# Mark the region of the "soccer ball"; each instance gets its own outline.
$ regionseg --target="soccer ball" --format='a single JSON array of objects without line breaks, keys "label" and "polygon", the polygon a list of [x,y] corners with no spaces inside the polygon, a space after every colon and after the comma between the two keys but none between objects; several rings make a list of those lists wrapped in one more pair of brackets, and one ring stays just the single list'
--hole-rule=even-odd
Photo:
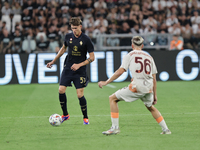
[{"label": "soccer ball", "polygon": [[50,116],[49,119],[49,123],[53,126],[58,126],[62,123],[62,119],[60,115],[58,114],[54,114]]}]

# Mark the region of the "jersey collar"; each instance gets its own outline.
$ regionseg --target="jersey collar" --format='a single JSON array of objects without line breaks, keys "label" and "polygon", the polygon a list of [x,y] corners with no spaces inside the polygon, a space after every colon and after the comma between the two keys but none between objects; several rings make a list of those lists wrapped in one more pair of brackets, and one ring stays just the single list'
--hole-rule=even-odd
[{"label": "jersey collar", "polygon": [[83,32],[82,31],[79,37],[76,37],[73,33],[73,38],[79,39],[81,37]]}]

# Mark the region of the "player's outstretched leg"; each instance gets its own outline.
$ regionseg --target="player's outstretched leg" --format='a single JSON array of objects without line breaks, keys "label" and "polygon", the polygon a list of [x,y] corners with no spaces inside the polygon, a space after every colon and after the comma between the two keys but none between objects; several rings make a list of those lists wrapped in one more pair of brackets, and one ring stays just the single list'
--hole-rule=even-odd
[{"label": "player's outstretched leg", "polygon": [[147,107],[147,108],[151,113],[152,115],[161,127],[162,129],[161,135],[162,134],[171,134],[171,132],[168,128],[164,119],[158,110],[152,105],[151,107]]},{"label": "player's outstretched leg", "polygon": [[119,101],[115,95],[116,94],[114,94],[110,96],[109,99],[110,104],[111,116],[112,127],[108,130],[107,131],[103,131],[102,134],[107,135],[117,134],[120,133],[119,124],[119,113],[118,106],[117,102]]}]

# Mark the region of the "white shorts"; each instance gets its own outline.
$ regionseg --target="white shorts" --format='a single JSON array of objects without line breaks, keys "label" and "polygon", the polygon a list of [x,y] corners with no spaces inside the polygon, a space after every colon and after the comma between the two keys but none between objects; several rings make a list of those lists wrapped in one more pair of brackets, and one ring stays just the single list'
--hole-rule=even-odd
[{"label": "white shorts", "polygon": [[145,106],[149,107],[152,106],[153,100],[154,100],[153,97],[153,93],[135,93],[131,91],[130,91],[128,87],[125,87],[115,92],[116,97],[120,100],[124,100],[126,102],[131,102],[135,101],[139,99],[141,99],[145,105]]}]

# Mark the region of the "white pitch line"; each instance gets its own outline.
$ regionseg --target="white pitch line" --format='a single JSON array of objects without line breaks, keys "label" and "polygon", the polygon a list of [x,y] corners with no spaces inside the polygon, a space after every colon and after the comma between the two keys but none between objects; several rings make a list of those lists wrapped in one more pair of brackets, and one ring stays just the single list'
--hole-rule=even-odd
[{"label": "white pitch line", "polygon": [[[0,117],[0,119],[5,119],[20,118],[25,118],[23,119],[29,118],[27,119],[31,118],[29,119],[34,118],[47,118],[50,116],[28,116],[30,117],[26,116],[28,117]],[[184,113],[161,113],[164,115],[181,115],[179,114],[184,115],[199,114],[200,114],[200,112],[186,112]],[[130,116],[145,115],[152,115],[149,113],[147,114],[130,114],[122,115],[124,114],[120,115],[119,113],[119,116]],[[90,117],[106,117],[111,115],[87,115]],[[70,115],[70,117],[82,117],[82,115]]]},{"label": "white pitch line", "polygon": [[112,88],[116,88],[116,86],[109,84],[105,85]]}]

